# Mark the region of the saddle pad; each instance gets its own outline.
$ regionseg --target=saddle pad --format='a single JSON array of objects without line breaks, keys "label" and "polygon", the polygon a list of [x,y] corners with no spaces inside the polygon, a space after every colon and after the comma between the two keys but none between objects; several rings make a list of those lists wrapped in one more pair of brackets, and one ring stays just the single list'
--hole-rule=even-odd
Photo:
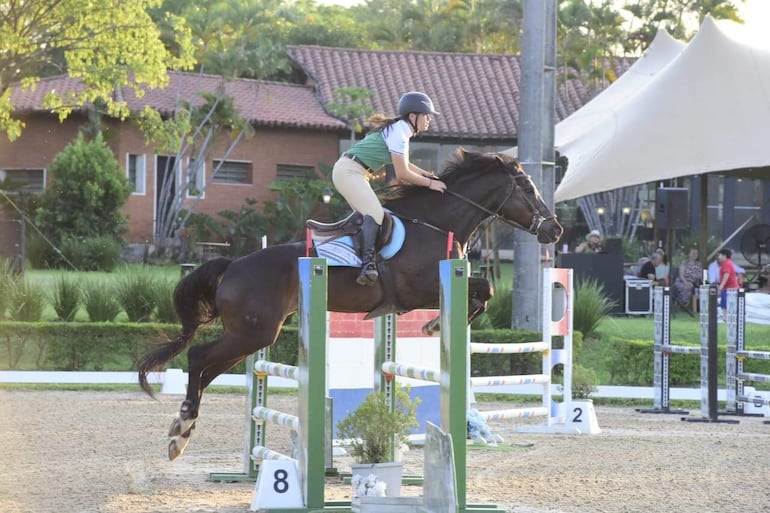
[{"label": "saddle pad", "polygon": [[[351,236],[345,236],[333,239],[314,239],[314,247],[318,256],[326,258],[328,266],[361,267],[361,260],[356,250]],[[403,245],[405,236],[405,228],[402,221],[397,216],[392,216],[394,224],[391,239],[379,252],[379,257],[385,261],[396,255]]]}]

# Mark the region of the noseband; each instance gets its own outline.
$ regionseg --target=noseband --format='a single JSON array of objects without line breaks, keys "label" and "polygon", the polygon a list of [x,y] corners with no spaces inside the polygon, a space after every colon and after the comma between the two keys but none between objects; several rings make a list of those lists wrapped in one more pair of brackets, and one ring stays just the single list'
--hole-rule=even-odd
[{"label": "noseband", "polygon": [[[498,219],[510,225],[521,229],[531,234],[536,235],[542,223],[548,220],[556,220],[556,215],[542,216],[536,206],[522,190],[522,188],[518,183],[518,179],[530,179],[530,176],[525,174],[515,175],[511,173],[507,173],[510,178],[507,192],[499,206],[495,210],[491,210],[484,206],[456,192],[447,189],[445,192],[467,203],[488,214],[494,220]],[[527,227],[515,221],[503,217],[500,213],[503,207],[515,190],[519,190],[523,199],[533,213],[531,224]]]}]

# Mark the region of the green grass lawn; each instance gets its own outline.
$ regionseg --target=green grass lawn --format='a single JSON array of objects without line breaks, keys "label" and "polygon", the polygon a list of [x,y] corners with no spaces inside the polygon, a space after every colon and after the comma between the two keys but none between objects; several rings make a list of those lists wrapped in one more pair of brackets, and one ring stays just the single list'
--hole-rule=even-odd
[{"label": "green grass lawn", "polygon": [[[654,324],[652,316],[644,317],[637,316],[633,317],[610,316],[604,318],[597,330],[597,334],[604,339],[614,336],[635,340],[653,340],[654,332]],[[700,344],[700,328],[698,319],[683,315],[675,315],[671,322],[671,340],[676,343],[683,343]],[[756,345],[770,345],[770,325],[750,324],[746,325],[746,340],[747,346]],[[719,344],[723,344],[726,340],[726,326],[720,322],[718,329]]]}]

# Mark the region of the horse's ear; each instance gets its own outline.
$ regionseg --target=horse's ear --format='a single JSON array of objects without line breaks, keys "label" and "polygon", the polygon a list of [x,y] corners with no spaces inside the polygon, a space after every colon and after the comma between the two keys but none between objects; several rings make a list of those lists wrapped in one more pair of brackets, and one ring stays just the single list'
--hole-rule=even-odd
[{"label": "horse's ear", "polygon": [[465,161],[468,157],[469,156],[469,152],[462,147],[458,147],[456,151],[456,155],[459,160],[461,161]]},{"label": "horse's ear", "polygon": [[502,166],[506,165],[505,164],[505,162],[500,154],[495,154],[495,160]]}]

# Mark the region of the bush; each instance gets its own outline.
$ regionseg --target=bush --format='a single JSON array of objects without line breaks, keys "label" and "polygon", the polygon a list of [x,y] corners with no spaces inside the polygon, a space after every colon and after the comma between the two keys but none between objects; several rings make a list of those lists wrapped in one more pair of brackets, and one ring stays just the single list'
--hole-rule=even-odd
[{"label": "bush", "polygon": [[59,320],[67,322],[73,321],[80,306],[81,298],[80,282],[76,279],[69,278],[65,276],[61,276],[57,281],[52,292],[51,302]]},{"label": "bush", "polygon": [[572,392],[573,398],[580,399],[588,399],[592,393],[597,392],[598,379],[594,370],[575,364],[572,369]]},{"label": "bush", "polygon": [[32,322],[40,320],[45,304],[45,295],[42,287],[33,283],[27,279],[16,280],[11,290],[10,306],[9,306],[11,319],[26,322]]},{"label": "bush", "polygon": [[337,424],[338,436],[342,439],[349,440],[351,444],[351,453],[358,463],[379,463],[391,460],[395,449],[406,443],[412,427],[419,427],[415,412],[420,400],[412,401],[407,390],[397,385],[394,389],[395,400],[392,406],[390,398],[383,392],[371,392],[356,409]]},{"label": "bush", "polygon": [[12,292],[15,288],[18,277],[14,272],[12,263],[8,259],[0,258],[0,319],[4,318],[5,316],[11,301]]},{"label": "bush", "polygon": [[173,294],[175,286],[174,282],[167,280],[161,280],[158,284],[156,292],[156,299],[157,308],[155,317],[158,322],[173,324],[179,322],[173,303]]},{"label": "bush", "polygon": [[489,300],[486,311],[483,315],[476,319],[472,325],[472,329],[510,329],[512,325],[512,301],[513,297],[511,288],[507,286],[495,290],[495,295]]},{"label": "bush", "polygon": [[615,300],[610,299],[604,291],[604,287],[596,280],[592,278],[585,280],[578,280],[575,292],[575,296],[573,308],[573,329],[581,332],[584,337],[594,332],[603,318],[616,306]]},{"label": "bush", "polygon": [[117,295],[118,301],[127,315],[130,322],[148,322],[152,319],[152,314],[158,302],[158,296],[157,283],[150,275],[138,273],[133,273],[124,277],[117,285]]},{"label": "bush", "polygon": [[[113,258],[115,245],[113,241],[126,231],[126,219],[121,210],[130,193],[130,187],[112,151],[98,133],[93,141],[87,141],[80,133],[77,139],[66,146],[54,159],[50,166],[51,183],[42,194],[39,207],[35,214],[35,222],[53,243],[62,247],[62,252],[68,259],[83,260],[75,266],[83,270],[112,268],[117,260]],[[66,263],[55,250],[42,249],[41,260],[47,266],[61,267]],[[99,242],[81,247],[75,241],[85,241],[95,237]]]},{"label": "bush", "polygon": [[45,233],[52,234],[62,234],[56,240],[63,240],[66,236],[79,237],[88,237],[104,235],[120,236],[125,230],[126,220],[121,210],[130,193],[128,182],[113,153],[99,133],[93,141],[87,141],[80,133],[77,138],[56,155],[50,167],[52,182],[45,190],[41,198],[41,203],[36,215],[38,224]]},{"label": "bush", "polygon": [[114,287],[109,284],[93,282],[89,282],[86,286],[83,295],[83,305],[89,317],[92,322],[113,322],[121,310],[120,306],[116,298]]},{"label": "bush", "polygon": [[123,248],[123,244],[112,236],[95,236],[82,238],[70,237],[62,241],[61,245],[62,253],[77,269],[85,271],[104,271],[109,272],[114,270],[120,262],[120,258]]}]

